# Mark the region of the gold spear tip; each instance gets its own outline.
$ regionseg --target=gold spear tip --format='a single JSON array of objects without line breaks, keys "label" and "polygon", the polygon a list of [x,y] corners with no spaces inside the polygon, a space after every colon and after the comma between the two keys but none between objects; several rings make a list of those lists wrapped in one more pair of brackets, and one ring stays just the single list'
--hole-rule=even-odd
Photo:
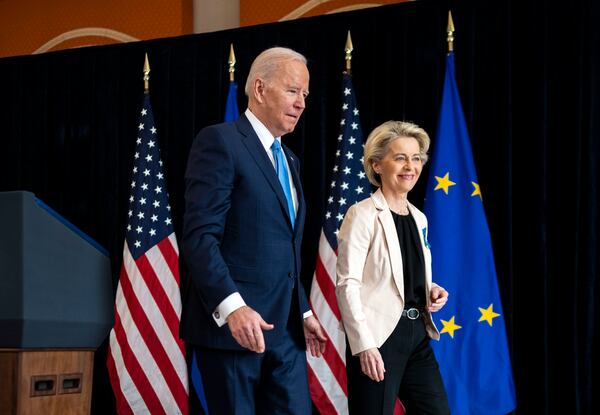
[{"label": "gold spear tip", "polygon": [[150,79],[149,75],[150,71],[150,67],[147,53],[145,53],[145,58],[143,70],[144,76],[143,78],[144,82],[144,90],[147,92],[149,89],[149,79]]},{"label": "gold spear tip", "polygon": [[345,48],[346,71],[349,75],[351,72],[351,61],[352,57],[353,47],[350,30],[348,30],[346,43]]},{"label": "gold spear tip", "polygon": [[449,11],[448,14],[447,34],[448,50],[450,52],[454,51],[453,50],[454,34],[455,29],[452,17],[451,11]]},{"label": "gold spear tip", "polygon": [[236,60],[233,45],[231,42],[230,47],[230,52],[228,61],[229,67],[228,71],[230,76],[230,82],[234,82],[234,76]]}]

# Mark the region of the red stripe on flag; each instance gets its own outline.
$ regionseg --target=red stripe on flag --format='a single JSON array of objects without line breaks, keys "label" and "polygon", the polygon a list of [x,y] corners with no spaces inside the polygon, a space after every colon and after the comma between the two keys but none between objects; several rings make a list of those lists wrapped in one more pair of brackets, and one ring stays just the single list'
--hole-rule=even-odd
[{"label": "red stripe on flag", "polygon": [[337,303],[335,292],[335,287],[330,277],[321,260],[320,256],[317,256],[315,271],[316,282],[318,283],[322,293],[331,310],[336,317],[338,321],[341,320],[341,315]]},{"label": "red stripe on flag", "polygon": [[328,335],[326,331],[324,331],[324,334],[327,339],[327,346],[323,354],[323,359],[325,360],[331,371],[334,375],[340,387],[344,392],[347,396],[347,379],[345,366],[344,362],[338,353],[331,339]]},{"label": "red stripe on flag", "polygon": [[170,269],[173,276],[178,286],[180,285],[179,262],[178,255],[173,246],[169,238],[168,237],[160,241],[157,245]]},{"label": "red stripe on flag", "polygon": [[154,269],[144,254],[135,261],[140,273],[146,282],[148,288],[152,295],[168,326],[173,337],[178,344],[181,351],[185,356],[185,347],[179,336],[179,325],[180,319],[164,289]]},{"label": "red stripe on flag", "polygon": [[[133,319],[148,349],[152,355],[168,386],[172,393],[174,398],[182,413],[187,413],[187,404],[188,400],[187,391],[178,376],[169,357],[163,347],[158,336],[139,302],[131,285],[130,279],[121,277],[121,287]],[[147,281],[148,287],[152,287],[148,282],[149,278],[157,279],[152,269],[152,277],[141,272],[142,277]],[[149,266],[146,258],[143,254],[136,262],[137,263],[141,260]]]},{"label": "red stripe on flag", "polygon": [[315,406],[318,410],[321,415],[337,415],[338,411],[330,400],[328,395],[325,392],[321,384],[312,369],[310,365],[306,365],[308,366],[308,376],[312,399]]},{"label": "red stripe on flag", "polygon": [[110,380],[114,394],[115,395],[117,412],[120,415],[135,415],[128,403],[120,387],[118,374],[116,369],[116,365],[113,358],[112,354],[112,350],[109,349],[108,354],[108,358],[107,363],[109,375]]},{"label": "red stripe on flag", "polygon": [[[127,339],[127,336],[122,325],[120,316],[117,312],[115,316],[114,332],[121,351],[122,358],[126,369],[146,405],[146,407],[155,413],[165,414],[164,409],[153,388],[137,359],[137,357],[131,349]],[[121,287],[123,287],[123,280],[128,280],[124,268],[122,268],[121,283]]]}]

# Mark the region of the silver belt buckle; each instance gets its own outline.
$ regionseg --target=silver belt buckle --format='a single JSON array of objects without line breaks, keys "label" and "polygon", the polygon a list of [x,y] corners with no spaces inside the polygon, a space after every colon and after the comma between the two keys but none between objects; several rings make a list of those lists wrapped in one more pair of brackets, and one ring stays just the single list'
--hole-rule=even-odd
[{"label": "silver belt buckle", "polygon": [[410,309],[406,310],[405,309],[406,317],[411,320],[415,320],[419,318],[420,314],[419,310],[416,308],[408,308]]}]

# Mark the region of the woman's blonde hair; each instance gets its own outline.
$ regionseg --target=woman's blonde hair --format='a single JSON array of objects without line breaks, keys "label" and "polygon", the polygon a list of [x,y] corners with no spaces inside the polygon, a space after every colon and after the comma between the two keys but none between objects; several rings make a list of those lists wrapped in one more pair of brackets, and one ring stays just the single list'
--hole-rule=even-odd
[{"label": "woman's blonde hair", "polygon": [[377,187],[381,187],[381,181],[380,177],[373,168],[373,164],[381,162],[385,156],[391,143],[395,140],[402,137],[408,137],[416,139],[419,145],[420,155],[424,165],[428,158],[427,154],[430,144],[430,139],[426,131],[414,123],[403,121],[387,121],[374,129],[368,136],[364,149],[364,154],[363,163],[366,174],[370,182]]}]

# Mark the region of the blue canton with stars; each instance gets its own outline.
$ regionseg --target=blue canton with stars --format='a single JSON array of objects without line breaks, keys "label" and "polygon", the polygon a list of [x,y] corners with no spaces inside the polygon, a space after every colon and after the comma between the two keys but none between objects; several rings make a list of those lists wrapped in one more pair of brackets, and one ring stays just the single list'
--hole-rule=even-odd
[{"label": "blue canton with stars", "polygon": [[343,77],[342,112],[340,131],[330,187],[330,192],[327,204],[323,229],[332,249],[337,251],[337,235],[345,214],[349,207],[355,203],[371,195],[371,186],[364,171],[363,162],[363,137],[355,95],[350,74],[344,73]]},{"label": "blue canton with stars", "polygon": [[144,96],[144,103],[140,114],[134,159],[134,163],[129,202],[128,219],[126,237],[128,247],[134,259],[138,258],[173,232],[173,227],[170,214],[170,209],[160,155],[157,133],[148,92]]}]

